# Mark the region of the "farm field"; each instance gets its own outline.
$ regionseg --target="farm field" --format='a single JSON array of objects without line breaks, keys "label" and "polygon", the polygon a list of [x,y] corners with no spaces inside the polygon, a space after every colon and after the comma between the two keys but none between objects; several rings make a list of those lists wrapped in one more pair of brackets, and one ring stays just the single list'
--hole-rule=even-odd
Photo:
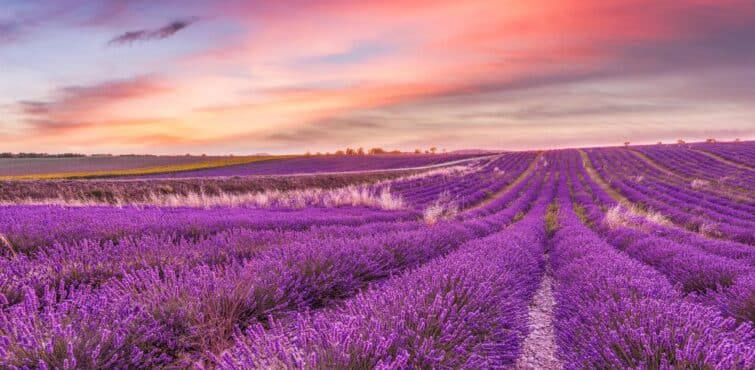
[{"label": "farm field", "polygon": [[449,163],[471,159],[482,156],[478,154],[440,154],[428,155],[406,154],[391,154],[387,155],[350,156],[340,155],[314,156],[303,156],[291,158],[283,158],[270,161],[261,161],[237,165],[188,171],[164,173],[139,177],[162,178],[224,177],[229,176],[268,175],[280,175],[371,171],[376,171],[441,165]]},{"label": "farm field", "polygon": [[[193,368],[208,369],[527,368],[531,369],[634,368],[753,369],[755,358],[755,141],[732,143],[704,143],[510,152],[488,155],[316,156],[277,159],[157,172],[126,173],[134,168],[87,168],[88,178],[113,170],[127,179],[51,180],[53,171],[33,181],[17,169],[0,183],[0,368]],[[149,166],[197,166],[193,163],[153,163]]]},{"label": "farm field", "polygon": [[89,179],[105,178],[130,179],[155,178],[159,179],[176,178],[220,178],[256,175],[282,175],[382,171],[409,169],[420,167],[442,166],[485,156],[478,154],[441,154],[435,155],[409,154],[347,156],[339,155],[315,156],[276,156],[262,155],[258,156],[218,157],[190,156],[97,156],[62,158],[0,158],[0,180]]},{"label": "farm field", "polygon": [[155,174],[163,174],[245,164],[279,158],[275,156],[208,157],[198,156],[90,156],[88,157],[56,158],[0,158],[0,180],[62,179],[113,177],[134,176],[145,176]]}]

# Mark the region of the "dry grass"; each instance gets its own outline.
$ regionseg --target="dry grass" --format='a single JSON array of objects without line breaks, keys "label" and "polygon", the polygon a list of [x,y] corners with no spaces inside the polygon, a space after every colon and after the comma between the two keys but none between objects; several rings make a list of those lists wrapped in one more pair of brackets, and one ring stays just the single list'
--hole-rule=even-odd
[{"label": "dry grass", "polygon": [[553,235],[558,227],[558,204],[554,201],[548,206],[545,217],[545,225],[546,231],[549,236]]},{"label": "dry grass", "polygon": [[390,210],[404,209],[406,207],[402,198],[392,194],[389,186],[384,186],[378,189],[365,185],[353,185],[334,189],[308,188],[285,191],[275,190],[270,190],[259,192],[234,194],[234,193],[207,194],[203,192],[196,193],[180,194],[151,193],[146,200],[132,201],[127,201],[117,198],[106,201],[94,198],[55,198],[36,200],[27,199],[8,203],[0,203],[0,205],[53,205],[79,207],[108,205],[119,207],[128,205],[137,206],[182,207],[203,208],[226,207],[273,208],[303,208],[309,206],[335,207],[340,206],[364,206]]},{"label": "dry grass", "polygon": [[6,249],[8,250],[10,255],[15,257],[16,253],[12,245],[8,239],[1,233],[0,234],[0,249]]},{"label": "dry grass", "polygon": [[641,211],[637,207],[633,206],[626,207],[618,205],[609,209],[605,214],[604,221],[610,228],[614,229],[620,227],[626,227],[641,228],[645,222],[666,226],[672,226],[672,223],[660,213],[656,212]]},{"label": "dry grass", "polygon": [[706,188],[710,186],[710,181],[705,180],[701,179],[693,179],[690,184],[691,188],[696,189],[701,189]]},{"label": "dry grass", "polygon": [[432,225],[443,219],[447,219],[452,217],[458,213],[458,206],[451,196],[448,191],[441,193],[434,203],[427,207],[423,213],[424,219],[427,224]]}]

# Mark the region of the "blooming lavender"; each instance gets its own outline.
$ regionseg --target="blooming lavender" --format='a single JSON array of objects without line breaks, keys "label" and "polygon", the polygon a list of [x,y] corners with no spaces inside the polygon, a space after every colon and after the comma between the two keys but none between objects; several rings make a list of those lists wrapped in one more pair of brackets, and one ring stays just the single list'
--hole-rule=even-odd
[{"label": "blooming lavender", "polygon": [[[682,150],[608,148],[501,154],[381,177],[373,174],[324,175],[294,182],[287,178],[164,179],[112,181],[120,201],[92,201],[89,192],[104,180],[35,184],[32,190],[13,183],[0,208],[0,368],[495,368],[527,363],[526,355],[547,349],[550,363],[570,368],[686,368],[745,369],[754,367],[755,256],[751,238],[755,207],[741,187],[750,175],[739,171],[735,181],[711,181],[704,186],[689,186],[699,172],[687,166],[711,166],[711,173],[734,163],[724,146],[717,154],[686,157]],[[554,329],[546,344],[537,339],[538,315],[530,315],[539,286],[551,287],[553,308],[541,312]],[[177,186],[151,198],[143,196],[171,183]],[[287,162],[278,173],[307,167]],[[215,190],[203,194],[198,184],[213,184]],[[42,199],[68,199],[64,202],[37,202]],[[18,195],[38,192],[30,201]],[[274,160],[263,165],[275,173]],[[748,158],[748,142],[739,158]],[[327,170],[326,162],[313,170]]]}]

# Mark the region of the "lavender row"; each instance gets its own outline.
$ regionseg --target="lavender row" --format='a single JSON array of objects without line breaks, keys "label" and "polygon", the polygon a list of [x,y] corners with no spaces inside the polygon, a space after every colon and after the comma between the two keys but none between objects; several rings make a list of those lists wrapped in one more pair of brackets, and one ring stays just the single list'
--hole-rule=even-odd
[{"label": "lavender row", "polygon": [[518,153],[506,154],[490,159],[483,159],[460,166],[450,167],[433,171],[439,173],[429,176],[423,175],[411,176],[406,180],[398,179],[388,183],[391,193],[400,196],[406,201],[417,209],[423,209],[439,198],[443,194],[453,195],[447,201],[455,203],[458,208],[467,208],[482,201],[507,185],[525,170],[535,157],[534,153]]},{"label": "lavender row", "polygon": [[[98,310],[126,310],[134,314],[120,320],[138,328],[138,333],[159,333],[142,336],[137,334],[138,349],[151,349],[134,358],[133,347],[110,346],[107,358],[138,359],[178,363],[208,351],[216,351],[225,347],[234,328],[266,321],[269,315],[278,316],[286,313],[325,306],[354,294],[366,284],[449,252],[465,241],[494,231],[532,203],[531,195],[511,206],[517,208],[500,216],[489,216],[486,220],[463,223],[441,223],[431,228],[351,239],[330,240],[325,243],[316,240],[297,240],[293,243],[265,250],[246,262],[225,264],[213,267],[204,265],[192,267],[172,266],[134,271],[93,291],[87,287],[65,289],[47,305],[38,303],[36,294],[26,295],[23,302],[9,308],[3,318],[2,331],[6,344],[2,349],[10,353],[8,363],[27,364],[37,358],[29,355],[42,353],[53,358],[44,361],[61,366],[71,356],[97,362],[89,352],[98,342],[89,344],[84,331],[90,322],[104,323],[99,317],[92,317],[84,324],[74,318],[100,315],[96,312],[81,312],[71,307],[85,301],[112,301],[115,306]],[[83,349],[73,354],[61,353],[39,347],[39,342],[60,341],[67,346]],[[103,326],[103,331],[123,337],[128,328]],[[60,334],[43,328],[61,324],[68,334]],[[20,333],[31,333],[32,340],[22,338]],[[530,194],[538,193],[536,188]]]},{"label": "lavender row", "polygon": [[562,185],[558,193],[559,224],[551,244],[551,258],[556,300],[556,330],[560,356],[568,369],[589,368],[661,368],[680,367],[745,369],[755,365],[755,351],[753,345],[753,328],[748,324],[737,325],[734,320],[722,318],[715,309],[684,301],[664,277],[652,269],[616,251],[583,225],[572,209],[568,188]]},{"label": "lavender row", "polygon": [[751,212],[755,209],[755,205],[748,201],[748,194],[719,184],[683,176],[672,172],[663,171],[629,151],[617,149],[617,150],[592,149],[588,151],[592,159],[601,162],[601,167],[605,167],[618,175],[637,182],[644,182],[654,185],[663,185],[673,189],[671,196],[676,196],[682,193],[697,198],[699,202],[727,207],[736,210]]},{"label": "lavender row", "polygon": [[752,167],[752,164],[755,163],[755,141],[744,141],[746,142],[724,143],[695,143],[690,145],[690,147],[699,150],[714,154],[725,159],[744,165]]},{"label": "lavender row", "polygon": [[[716,235],[720,237],[749,244],[755,243],[755,231],[748,226],[753,220],[741,220],[737,218],[714,213],[708,209],[699,206],[691,211],[684,211],[689,208],[689,204],[674,200],[668,196],[645,189],[639,184],[626,181],[616,175],[611,175],[601,166],[596,166],[598,172],[603,178],[612,179],[613,185],[617,187],[631,202],[644,205],[668,217],[676,223],[683,225],[687,228],[696,231]],[[659,198],[667,201],[655,200]]]},{"label": "lavender row", "polygon": [[[653,267],[666,276],[671,282],[679,285],[683,294],[693,294],[704,300],[715,302],[723,312],[727,312],[739,320],[748,320],[751,314],[745,310],[740,312],[731,308],[738,307],[746,307],[750,298],[740,293],[745,292],[755,292],[755,285],[750,277],[755,275],[755,267],[751,264],[714,254],[693,246],[685,245],[666,238],[657,236],[639,229],[645,225],[641,223],[632,223],[627,226],[613,225],[606,222],[599,212],[588,211],[589,220],[607,241],[624,252],[629,256]],[[579,183],[572,168],[570,175],[572,180],[573,200],[582,207],[588,209],[594,206],[589,196],[575,184]]]},{"label": "lavender row", "polygon": [[56,243],[49,247],[42,249],[32,257],[21,255],[14,258],[0,259],[0,307],[21,302],[29,287],[41,296],[45,289],[63,284],[69,288],[84,285],[97,287],[112,279],[119,279],[132,271],[143,269],[165,269],[171,266],[193,267],[199,265],[213,266],[234,263],[241,263],[257,256],[263,251],[299,240],[319,240],[324,243],[338,239],[355,240],[364,235],[385,234],[418,230],[424,227],[421,223],[382,222],[350,227],[333,225],[322,227],[316,226],[304,231],[231,229],[198,239],[175,238],[169,235],[146,235],[103,241],[85,239],[69,243]]},{"label": "lavender row", "polygon": [[586,219],[594,225],[600,225],[608,222],[604,219],[606,211],[610,211],[622,218],[622,220],[632,226],[640,229],[655,236],[667,239],[677,243],[687,245],[717,255],[742,261],[751,265],[755,265],[755,250],[751,246],[731,241],[708,238],[681,228],[659,224],[642,216],[634,214],[624,209],[591,178],[582,164],[574,165],[577,173],[571,177],[577,176],[579,183],[575,182],[574,193],[575,200],[584,210]]},{"label": "lavender row", "polygon": [[543,255],[545,239],[543,216],[548,199],[547,189],[527,216],[515,225],[487,237],[469,242],[452,254],[389,281],[346,302],[343,306],[312,315],[302,314],[291,323],[275,323],[270,330],[261,325],[254,326],[244,335],[239,335],[233,348],[214,358],[213,366],[230,369],[252,368],[487,368],[512,365],[519,355],[521,343],[527,332],[527,306],[539,284],[545,268]]},{"label": "lavender row", "polygon": [[686,146],[638,146],[636,149],[662,165],[688,177],[699,178],[717,182],[724,184],[746,189],[751,189],[755,182],[755,171],[749,171],[712,158],[695,150],[688,149]]},{"label": "lavender row", "polygon": [[257,230],[304,230],[316,225],[359,225],[371,222],[412,220],[420,216],[414,211],[383,211],[360,208],[307,208],[299,210],[257,210],[241,208],[218,208],[199,210],[191,208],[129,207],[118,208],[110,207],[11,206],[0,207],[0,233],[5,237],[16,253],[25,253],[56,242],[67,243],[82,239],[115,240],[128,236],[147,234],[167,234],[176,237],[195,238],[234,228],[245,228]]},{"label": "lavender row", "polygon": [[[630,185],[635,183],[659,192],[659,196],[664,199],[673,201],[690,202],[704,209],[726,215],[738,215],[745,218],[752,219],[752,213],[755,209],[755,204],[744,201],[746,194],[712,186],[708,183],[687,179],[660,171],[639,158],[625,151],[617,151],[595,150],[594,155],[612,174],[630,181]],[[643,190],[641,186],[638,190]]]}]

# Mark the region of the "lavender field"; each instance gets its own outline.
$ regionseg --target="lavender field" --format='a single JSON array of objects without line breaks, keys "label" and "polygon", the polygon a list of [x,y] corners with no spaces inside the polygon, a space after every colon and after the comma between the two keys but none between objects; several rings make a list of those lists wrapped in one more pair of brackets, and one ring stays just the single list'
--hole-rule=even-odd
[{"label": "lavender field", "polygon": [[755,141],[734,143],[678,144],[518,152],[483,155],[297,157],[123,180],[41,180],[0,182],[0,369],[126,369],[130,368],[265,369],[415,369],[419,368],[620,369],[755,369]]}]

